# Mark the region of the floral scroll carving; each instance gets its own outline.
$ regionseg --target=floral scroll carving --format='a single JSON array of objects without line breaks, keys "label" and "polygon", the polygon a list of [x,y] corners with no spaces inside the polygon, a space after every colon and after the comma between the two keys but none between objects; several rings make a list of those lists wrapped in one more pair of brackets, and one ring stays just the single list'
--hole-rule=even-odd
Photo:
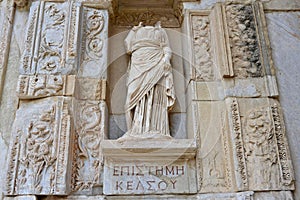
[{"label": "floral scroll carving", "polygon": [[76,139],[75,150],[76,154],[74,163],[73,164],[73,191],[90,190],[94,186],[100,186],[101,171],[103,167],[103,160],[101,152],[100,144],[102,140],[103,136],[104,128],[104,109],[103,104],[95,101],[78,101],[77,105],[79,114],[76,120]]},{"label": "floral scroll carving", "polygon": [[102,13],[95,11],[90,15],[88,16],[87,25],[86,36],[87,40],[86,43],[86,47],[87,51],[86,51],[88,58],[93,59],[99,59],[102,55],[103,44],[103,40],[100,38],[100,34],[103,29],[104,25],[104,17]]},{"label": "floral scroll carving", "polygon": [[63,62],[62,54],[63,48],[64,34],[66,15],[65,11],[61,10],[57,8],[56,4],[51,4],[46,6],[45,11],[45,19],[47,19],[47,23],[44,26],[39,53],[39,58],[40,72],[49,73],[56,73],[57,69],[62,67],[64,60]]}]

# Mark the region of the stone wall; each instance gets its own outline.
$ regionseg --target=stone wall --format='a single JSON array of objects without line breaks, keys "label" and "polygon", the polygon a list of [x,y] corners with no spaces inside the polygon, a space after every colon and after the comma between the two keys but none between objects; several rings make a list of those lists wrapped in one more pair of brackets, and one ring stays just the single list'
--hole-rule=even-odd
[{"label": "stone wall", "polygon": [[[0,131],[1,158],[0,163],[0,199],[178,199],[300,199],[300,156],[299,137],[300,98],[299,88],[300,66],[298,59],[300,48],[300,1],[261,0],[262,4],[243,1],[228,1],[206,0],[180,3],[175,0],[173,5],[163,5],[163,12],[157,8],[153,12],[141,9],[125,9],[138,2],[120,1],[121,9],[111,1],[72,1],[68,2],[46,1],[22,1],[2,0],[0,4]],[[167,31],[173,52],[172,62],[177,101],[170,118],[171,135],[176,139],[174,143],[143,143],[142,147],[136,143],[120,144],[114,141],[127,131],[123,107],[126,91],[124,86],[128,60],[122,43],[129,29],[137,20],[145,20],[150,24],[158,19],[164,19],[163,24]],[[149,166],[154,159],[157,166],[166,166],[166,173],[161,176],[171,175],[172,179],[158,179],[155,191],[120,192],[102,185],[114,184],[110,179],[121,166],[136,166],[136,160]],[[239,42],[245,40],[239,30],[245,31],[253,40],[246,49]],[[234,22],[237,16],[245,15],[250,22],[255,20],[255,26]],[[133,188],[125,177],[111,179],[118,182],[120,187]],[[254,133],[269,133],[268,138],[260,141],[250,135]],[[43,143],[39,143],[41,134],[50,136]],[[178,174],[178,169],[185,169],[188,175]],[[51,153],[33,152],[40,144],[39,150]],[[144,19],[139,13],[147,13],[148,18]],[[175,179],[181,187],[175,190]],[[130,195],[148,193],[142,197]],[[163,145],[162,152],[150,148],[158,149]],[[62,197],[51,195],[70,195]],[[241,37],[235,38],[234,32]],[[192,184],[185,187],[185,182]],[[119,149],[127,149],[125,153]]]}]

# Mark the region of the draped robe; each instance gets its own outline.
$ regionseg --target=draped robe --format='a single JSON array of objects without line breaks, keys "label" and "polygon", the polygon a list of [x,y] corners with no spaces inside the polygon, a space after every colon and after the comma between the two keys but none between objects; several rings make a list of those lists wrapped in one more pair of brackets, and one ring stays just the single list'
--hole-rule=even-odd
[{"label": "draped robe", "polygon": [[160,27],[145,26],[147,27],[134,27],[129,33],[125,41],[125,45],[127,53],[131,54],[131,58],[128,69],[127,90],[127,97],[125,107],[126,117],[128,130],[125,136],[129,136],[141,138],[162,137],[170,137],[168,114],[168,110],[174,105],[175,99],[175,95],[173,83],[173,77],[170,64],[171,50],[169,46],[168,38],[165,30]]}]

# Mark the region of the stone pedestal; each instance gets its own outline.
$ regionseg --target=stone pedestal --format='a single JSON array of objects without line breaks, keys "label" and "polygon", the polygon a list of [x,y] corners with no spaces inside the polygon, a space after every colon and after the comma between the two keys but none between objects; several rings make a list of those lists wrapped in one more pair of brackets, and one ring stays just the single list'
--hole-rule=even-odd
[{"label": "stone pedestal", "polygon": [[195,141],[187,139],[181,140],[177,140],[173,139],[169,140],[156,140],[135,140],[121,142],[113,140],[107,140],[102,143],[102,148],[105,161],[104,174],[104,194],[108,195],[125,194],[151,194],[192,193],[196,193],[197,191],[195,163],[196,147]]}]

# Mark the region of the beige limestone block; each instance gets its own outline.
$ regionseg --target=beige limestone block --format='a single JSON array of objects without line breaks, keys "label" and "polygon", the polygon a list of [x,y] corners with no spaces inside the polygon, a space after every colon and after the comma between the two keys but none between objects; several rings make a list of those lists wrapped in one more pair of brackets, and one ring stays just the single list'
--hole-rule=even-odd
[{"label": "beige limestone block", "polygon": [[255,192],[254,195],[254,199],[257,200],[262,200],[260,199],[265,200],[263,199],[272,200],[292,200],[294,199],[291,191],[270,191],[268,192]]}]

